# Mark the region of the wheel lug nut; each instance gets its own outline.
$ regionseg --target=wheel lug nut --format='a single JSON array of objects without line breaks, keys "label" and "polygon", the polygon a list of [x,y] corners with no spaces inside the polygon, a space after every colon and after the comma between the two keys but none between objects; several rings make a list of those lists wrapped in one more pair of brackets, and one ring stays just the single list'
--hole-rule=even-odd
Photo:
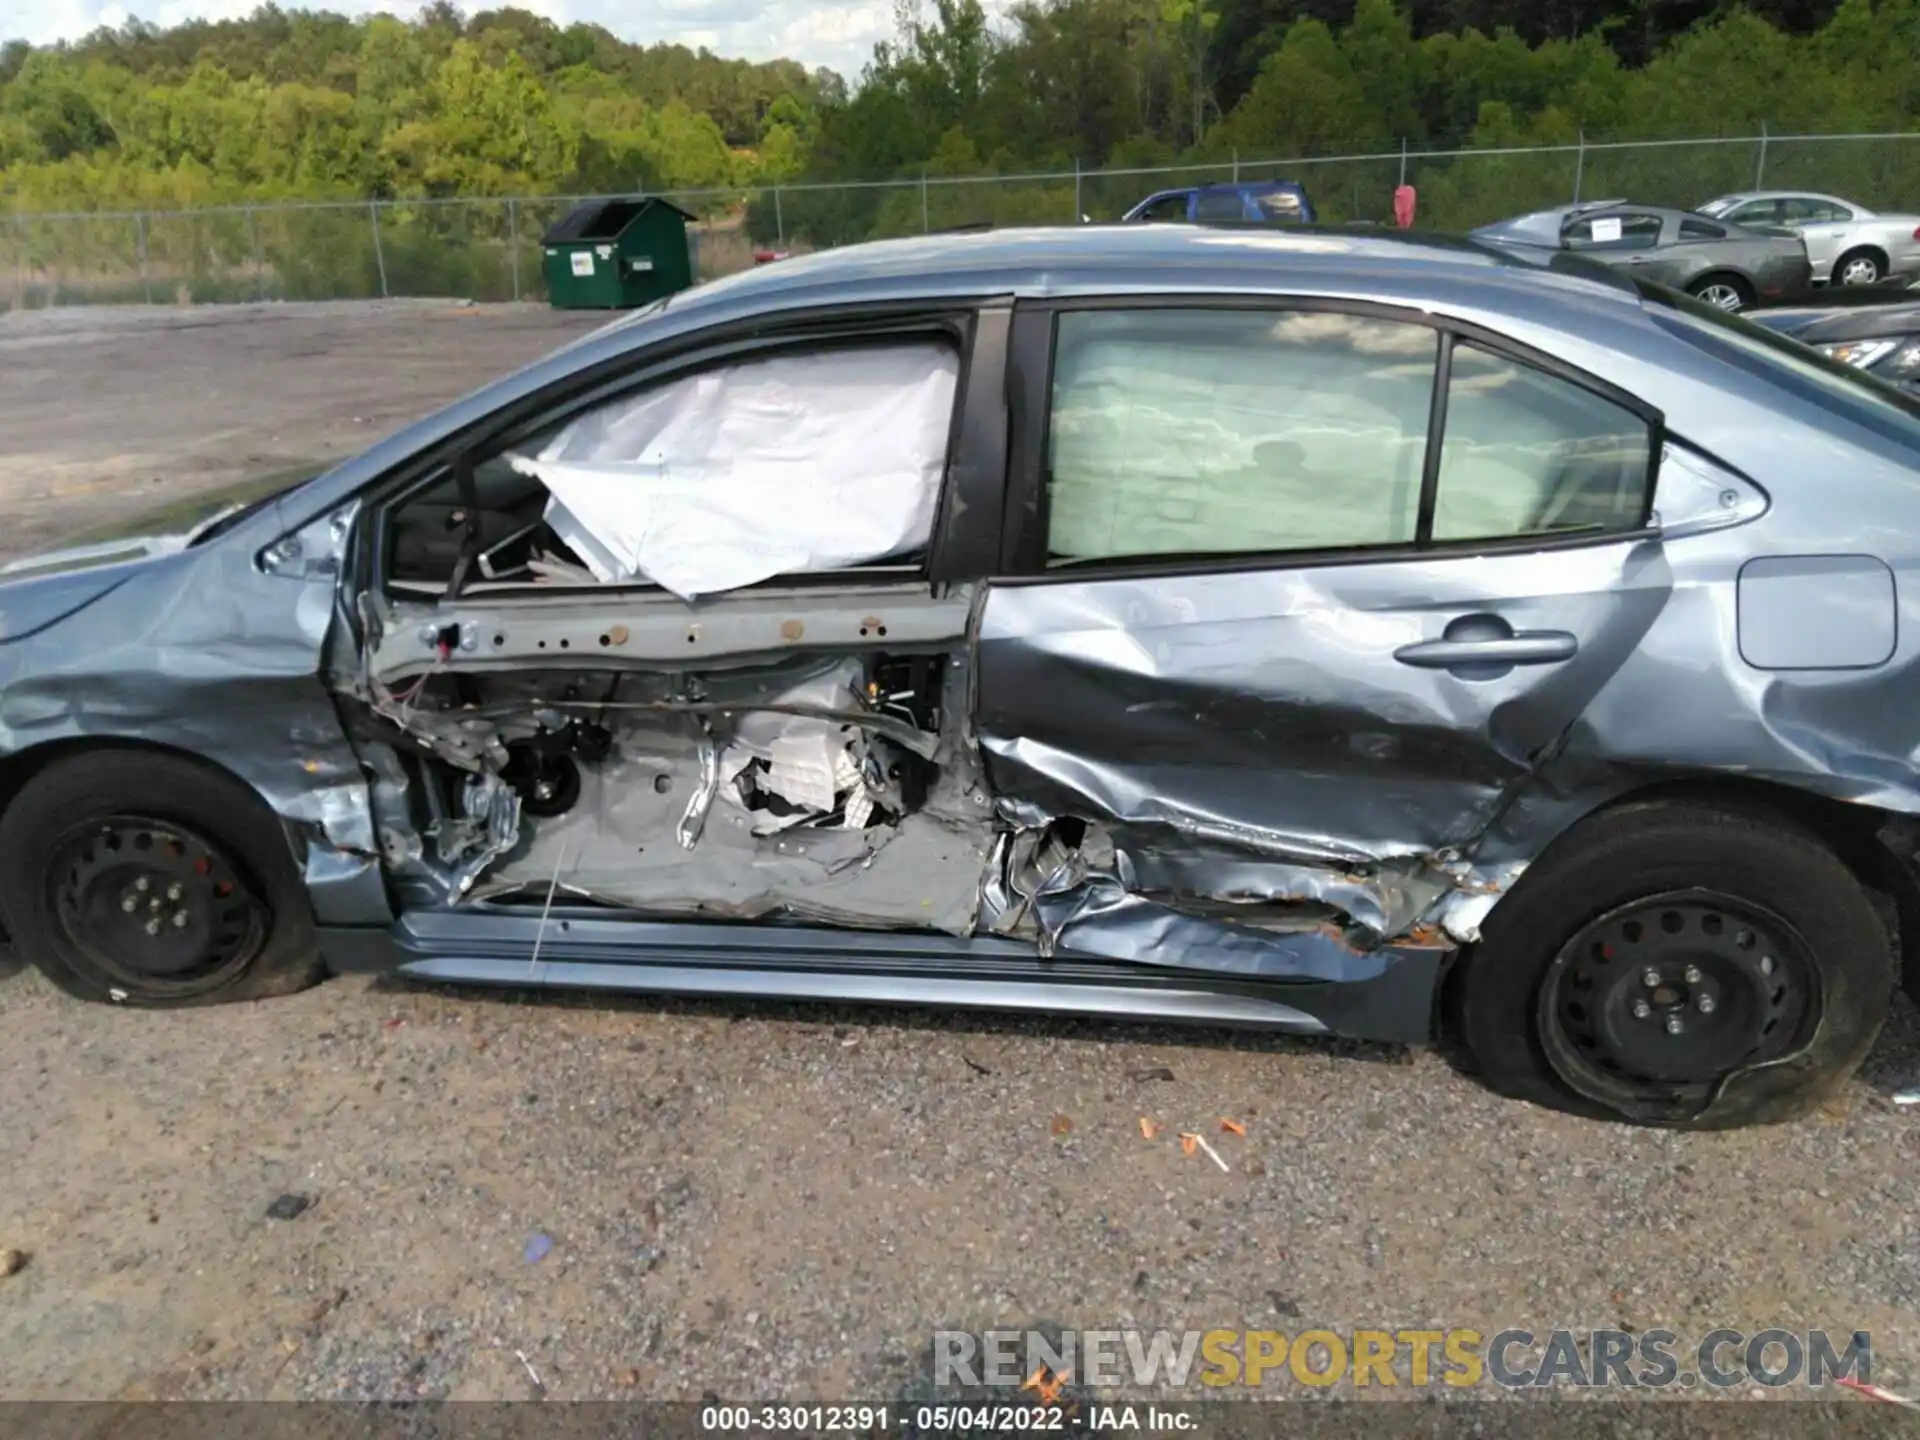
[{"label": "wheel lug nut", "polygon": [[182,895],[182,888],[180,884],[176,882],[169,885],[166,891],[166,899],[176,901],[180,899]]},{"label": "wheel lug nut", "polygon": [[160,897],[156,896],[149,900],[149,909],[156,912],[160,910],[163,902]]},{"label": "wheel lug nut", "polygon": [[1647,1019],[1651,1013],[1651,1007],[1645,999],[1634,1001],[1632,1011],[1636,1019]]},{"label": "wheel lug nut", "polygon": [[1759,967],[1763,975],[1771,975],[1775,967],[1775,963],[1772,956],[1763,955],[1759,963]]},{"label": "wheel lug nut", "polygon": [[150,882],[148,878],[143,876],[135,880],[135,889],[140,892],[144,893],[150,889]]},{"label": "wheel lug nut", "polygon": [[1702,978],[1702,973],[1698,967],[1693,965],[1688,965],[1684,972],[1684,977],[1688,984],[1698,984]]},{"label": "wheel lug nut", "polygon": [[1677,1015],[1670,1014],[1665,1020],[1665,1028],[1670,1035],[1677,1035],[1682,1033],[1684,1027],[1681,1018]]},{"label": "wheel lug nut", "polygon": [[130,893],[124,896],[121,905],[123,912],[132,913],[137,907],[138,903],[138,899],[136,895]]},{"label": "wheel lug nut", "polygon": [[1718,1006],[1711,995],[1703,994],[1697,999],[1697,1008],[1703,1014],[1712,1014]]},{"label": "wheel lug nut", "polygon": [[146,933],[152,936],[157,936],[160,932],[161,927],[160,922],[157,918],[148,921],[145,926]]},{"label": "wheel lug nut", "polygon": [[1657,969],[1648,966],[1643,973],[1643,982],[1647,988],[1657,988],[1661,983],[1661,976]]}]

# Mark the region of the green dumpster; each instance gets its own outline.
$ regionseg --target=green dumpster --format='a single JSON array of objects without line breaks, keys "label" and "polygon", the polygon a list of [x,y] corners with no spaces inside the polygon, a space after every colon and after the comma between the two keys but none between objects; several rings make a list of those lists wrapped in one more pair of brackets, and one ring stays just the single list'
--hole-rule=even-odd
[{"label": "green dumpster", "polygon": [[659,197],[592,200],[579,205],[543,235],[543,266],[550,302],[554,307],[616,309],[637,307],[691,286],[693,278],[686,225],[696,217]]}]

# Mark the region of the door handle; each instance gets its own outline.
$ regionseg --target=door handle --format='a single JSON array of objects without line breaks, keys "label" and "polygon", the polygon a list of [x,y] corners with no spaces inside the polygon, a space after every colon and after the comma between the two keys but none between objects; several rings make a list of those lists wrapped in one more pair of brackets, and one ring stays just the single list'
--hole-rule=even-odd
[{"label": "door handle", "polygon": [[1579,648],[1574,634],[1558,631],[1515,632],[1504,637],[1442,639],[1403,646],[1394,652],[1396,660],[1411,666],[1428,669],[1448,669],[1464,666],[1509,666],[1560,663],[1573,658]]}]

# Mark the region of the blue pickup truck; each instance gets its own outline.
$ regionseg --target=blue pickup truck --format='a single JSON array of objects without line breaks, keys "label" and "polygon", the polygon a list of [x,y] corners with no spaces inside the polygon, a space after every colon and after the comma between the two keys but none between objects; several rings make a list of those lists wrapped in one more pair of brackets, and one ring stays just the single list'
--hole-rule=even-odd
[{"label": "blue pickup truck", "polygon": [[1146,198],[1122,216],[1124,223],[1174,222],[1286,225],[1315,223],[1316,215],[1304,188],[1296,182],[1275,180],[1210,184],[1160,192]]}]

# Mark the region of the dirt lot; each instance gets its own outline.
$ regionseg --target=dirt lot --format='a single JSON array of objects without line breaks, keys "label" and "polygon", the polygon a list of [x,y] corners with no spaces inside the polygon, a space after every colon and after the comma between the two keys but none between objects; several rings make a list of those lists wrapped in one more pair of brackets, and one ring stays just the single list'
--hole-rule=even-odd
[{"label": "dirt lot", "polygon": [[[29,1258],[0,1288],[0,1397],[894,1397],[915,1388],[933,1328],[1048,1323],[1089,1327],[1665,1327],[1693,1339],[1715,1328],[1871,1330],[1878,1382],[1908,1385],[1920,1347],[1920,1224],[1913,1201],[1920,1113],[1893,1108],[1890,1092],[1920,1076],[1920,1023],[1904,1003],[1867,1070],[1819,1119],[1786,1129],[1692,1138],[1577,1122],[1490,1098],[1426,1053],[1217,1033],[885,1012],[692,1005],[455,992],[355,978],[260,1006],[160,1015],[81,1007],[26,970],[0,979],[0,1244]],[[15,552],[112,507],[292,461],[338,456],[592,323],[531,310],[393,306],[67,315],[0,320],[0,488]],[[1232,1170],[1140,1136],[1139,1116],[1212,1137]],[[311,1202],[291,1219],[268,1214],[288,1194]]]},{"label": "dirt lot", "polygon": [[343,458],[409,422],[604,322],[606,315],[524,306],[470,307],[441,301],[16,312],[0,318],[0,501],[7,518],[0,555],[27,553],[77,528],[199,488]]}]

